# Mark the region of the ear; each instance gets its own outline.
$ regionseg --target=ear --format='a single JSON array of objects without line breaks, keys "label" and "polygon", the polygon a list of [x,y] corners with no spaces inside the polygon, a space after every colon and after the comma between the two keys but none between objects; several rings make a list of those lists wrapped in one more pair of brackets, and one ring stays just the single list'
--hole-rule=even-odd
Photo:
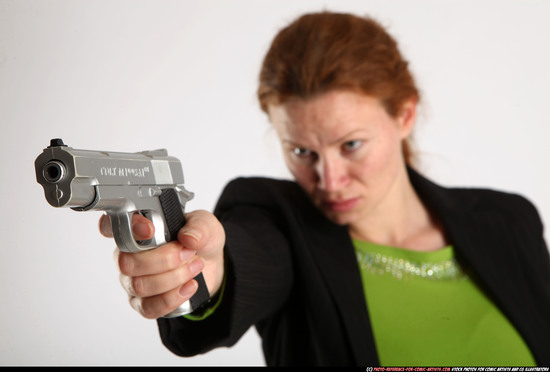
[{"label": "ear", "polygon": [[408,137],[412,131],[414,127],[416,122],[417,108],[417,100],[414,98],[410,98],[404,102],[401,108],[397,118],[399,127],[401,134],[403,140]]}]

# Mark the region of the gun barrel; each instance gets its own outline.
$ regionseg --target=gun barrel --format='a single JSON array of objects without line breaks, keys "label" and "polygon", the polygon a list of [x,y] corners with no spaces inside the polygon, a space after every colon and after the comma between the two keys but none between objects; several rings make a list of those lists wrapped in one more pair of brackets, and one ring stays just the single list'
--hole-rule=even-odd
[{"label": "gun barrel", "polygon": [[46,181],[54,184],[59,182],[65,177],[66,171],[64,164],[60,161],[52,160],[46,164],[43,168],[42,173]]},{"label": "gun barrel", "polygon": [[54,139],[49,146],[37,157],[35,164],[37,181],[43,186],[46,198],[50,205],[57,207],[69,207],[81,209],[91,208],[98,200],[98,187],[105,186],[122,186],[126,187],[137,186],[154,186],[175,187],[184,183],[182,168],[178,159],[169,156],[165,149],[133,153],[98,151],[76,149],[66,146],[61,139]]}]

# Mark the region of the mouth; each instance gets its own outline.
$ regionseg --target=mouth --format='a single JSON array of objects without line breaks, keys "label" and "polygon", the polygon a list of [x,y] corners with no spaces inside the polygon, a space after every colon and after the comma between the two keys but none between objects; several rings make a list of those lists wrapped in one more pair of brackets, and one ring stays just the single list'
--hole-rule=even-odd
[{"label": "mouth", "polygon": [[333,200],[327,200],[323,201],[323,207],[333,212],[347,212],[353,210],[360,200],[360,197],[345,199]]}]

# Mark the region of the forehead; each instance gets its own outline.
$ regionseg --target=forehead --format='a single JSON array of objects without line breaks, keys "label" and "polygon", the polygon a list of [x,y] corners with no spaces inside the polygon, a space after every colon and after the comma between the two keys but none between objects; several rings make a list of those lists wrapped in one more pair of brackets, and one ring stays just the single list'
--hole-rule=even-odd
[{"label": "forehead", "polygon": [[350,132],[362,131],[367,132],[374,130],[376,126],[385,115],[385,111],[380,103],[376,98],[348,91],[332,91],[306,100],[295,98],[278,105],[269,106],[269,117],[282,140],[303,142],[308,141],[314,141],[324,143],[333,141],[346,136]]}]

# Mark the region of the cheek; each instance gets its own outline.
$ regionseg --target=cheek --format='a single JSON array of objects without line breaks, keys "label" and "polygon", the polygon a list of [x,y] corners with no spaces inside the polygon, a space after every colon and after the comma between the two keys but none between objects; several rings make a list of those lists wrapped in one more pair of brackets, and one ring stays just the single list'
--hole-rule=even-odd
[{"label": "cheek", "polygon": [[286,163],[288,169],[293,176],[295,180],[306,192],[310,194],[314,191],[316,183],[316,178],[315,173],[310,167],[302,166],[298,165],[287,160]]},{"label": "cheek", "polygon": [[386,131],[383,136],[381,136],[377,144],[376,158],[375,161],[379,167],[386,167],[391,164],[402,158],[402,140],[399,132],[394,127],[388,127]]},{"label": "cheek", "polygon": [[395,147],[393,144],[385,142],[387,143],[380,143],[379,147],[375,153],[372,157],[370,166],[375,170],[381,172],[388,169],[388,167],[392,164],[394,159],[396,155]]},{"label": "cheek", "polygon": [[361,179],[362,183],[373,184],[380,183],[380,177],[390,174],[394,174],[402,158],[401,151],[401,143],[393,138],[384,137],[371,144],[371,146],[366,154],[358,161],[355,164],[352,171],[355,179]]}]

